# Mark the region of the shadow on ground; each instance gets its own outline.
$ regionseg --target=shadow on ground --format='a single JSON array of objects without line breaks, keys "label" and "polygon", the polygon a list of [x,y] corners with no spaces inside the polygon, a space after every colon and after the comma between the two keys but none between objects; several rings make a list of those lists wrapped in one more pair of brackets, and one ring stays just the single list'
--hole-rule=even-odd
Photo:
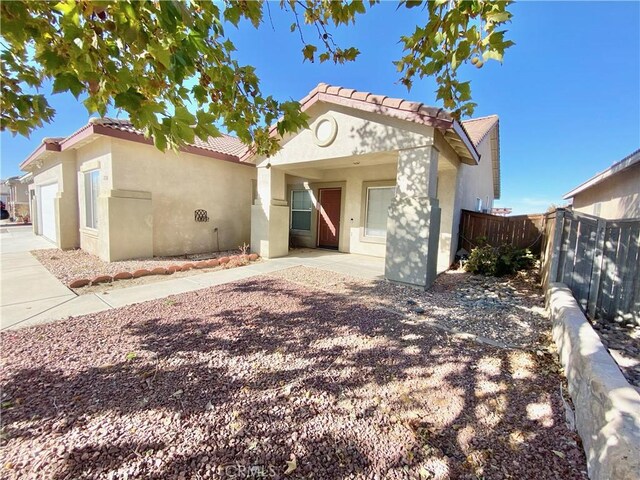
[{"label": "shadow on ground", "polygon": [[[262,277],[213,288],[2,335],[4,364],[2,371],[4,477],[44,476],[48,478],[261,478],[586,478],[584,458],[574,435],[565,425],[559,373],[551,357],[460,340],[430,326],[362,302],[362,293],[332,293],[305,287],[274,278]],[[287,462],[295,458],[295,470],[286,476]]]}]

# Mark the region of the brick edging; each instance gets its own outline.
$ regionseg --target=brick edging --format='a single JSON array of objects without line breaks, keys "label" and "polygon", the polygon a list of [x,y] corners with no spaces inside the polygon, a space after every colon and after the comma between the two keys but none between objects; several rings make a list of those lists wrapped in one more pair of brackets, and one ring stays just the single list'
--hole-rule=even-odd
[{"label": "brick edging", "polygon": [[557,346],[561,363],[564,368],[575,409],[576,427],[582,440],[587,459],[590,480],[628,480],[640,478],[640,393],[626,381],[619,368],[582,312],[568,287],[562,283],[552,283],[548,288],[549,307],[551,315],[553,338]]},{"label": "brick edging", "polygon": [[101,275],[97,276],[92,279],[82,278],[74,280],[68,284],[68,288],[80,288],[91,285],[129,279],[155,275],[170,275],[179,271],[187,271],[193,269],[198,269],[213,268],[226,265],[231,262],[245,260],[249,262],[257,261],[260,257],[256,254],[227,256],[214,259],[171,265],[168,267],[157,267],[150,270],[146,269],[141,269],[131,272],[123,271],[113,275]]}]

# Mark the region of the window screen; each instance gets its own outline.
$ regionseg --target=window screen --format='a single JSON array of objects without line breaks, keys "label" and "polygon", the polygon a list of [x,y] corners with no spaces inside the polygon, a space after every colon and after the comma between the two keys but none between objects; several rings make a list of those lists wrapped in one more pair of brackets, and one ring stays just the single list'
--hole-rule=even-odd
[{"label": "window screen", "polygon": [[92,170],[84,174],[85,200],[86,223],[86,227],[93,228],[98,228],[98,215],[97,208],[99,185],[99,170]]},{"label": "window screen", "polygon": [[386,238],[387,227],[388,211],[395,193],[395,186],[389,187],[369,187],[367,190],[367,197],[365,229],[365,236],[370,236]]},{"label": "window screen", "polygon": [[305,190],[295,190],[291,192],[291,229],[296,230],[311,231],[312,203],[309,191]]}]

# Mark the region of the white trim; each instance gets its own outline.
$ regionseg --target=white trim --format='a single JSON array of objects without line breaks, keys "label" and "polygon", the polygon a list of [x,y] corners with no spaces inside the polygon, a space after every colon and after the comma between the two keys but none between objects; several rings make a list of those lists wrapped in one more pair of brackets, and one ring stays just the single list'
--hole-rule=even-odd
[{"label": "white trim", "polygon": [[[98,230],[98,206],[97,204],[99,195],[100,171],[99,169],[94,169],[83,172],[84,200],[84,211],[83,226],[87,229]],[[93,176],[94,172],[97,176],[95,195],[92,195],[92,191],[91,187],[94,183],[91,179],[88,185],[87,178]],[[91,222],[89,222],[89,216],[91,216]]]},{"label": "white trim", "polygon": [[396,185],[382,185],[380,186],[367,186],[365,192],[365,209],[363,221],[363,231],[362,235],[364,240],[377,240],[382,242],[386,242],[386,234],[383,236],[371,235],[367,235],[367,224],[369,209],[369,194],[370,190],[383,189],[393,189],[395,195],[395,191],[397,187]]},{"label": "white trim", "polygon": [[[331,144],[335,139],[337,135],[338,126],[336,121],[334,117],[329,114],[325,114],[318,117],[315,124],[313,128],[313,135],[314,141],[317,145],[321,147],[325,147]],[[323,139],[319,138],[318,134],[318,130],[321,125],[326,122],[328,122],[330,129],[329,135]]]},{"label": "white trim", "polygon": [[[303,188],[301,189],[291,189],[290,194],[290,218],[289,227],[290,231],[297,232],[303,232],[307,234],[311,232],[312,228],[313,212],[313,201],[311,197],[311,192],[308,190]],[[308,212],[310,216],[309,219],[309,229],[301,229],[293,228],[293,211],[298,212]],[[305,192],[309,197],[311,204],[310,209],[294,209],[293,204],[293,200],[294,192]]]}]

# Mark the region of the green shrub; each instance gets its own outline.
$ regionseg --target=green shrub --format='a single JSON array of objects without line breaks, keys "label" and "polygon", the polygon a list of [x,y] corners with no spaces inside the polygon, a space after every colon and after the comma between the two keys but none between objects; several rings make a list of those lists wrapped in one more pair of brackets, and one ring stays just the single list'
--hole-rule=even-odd
[{"label": "green shrub", "polygon": [[471,252],[468,260],[465,264],[465,270],[472,273],[493,276],[501,276],[515,273],[520,270],[526,269],[531,267],[535,260],[529,249],[519,249],[511,245],[503,245],[499,247],[495,247],[488,245],[485,245],[474,248]]}]

